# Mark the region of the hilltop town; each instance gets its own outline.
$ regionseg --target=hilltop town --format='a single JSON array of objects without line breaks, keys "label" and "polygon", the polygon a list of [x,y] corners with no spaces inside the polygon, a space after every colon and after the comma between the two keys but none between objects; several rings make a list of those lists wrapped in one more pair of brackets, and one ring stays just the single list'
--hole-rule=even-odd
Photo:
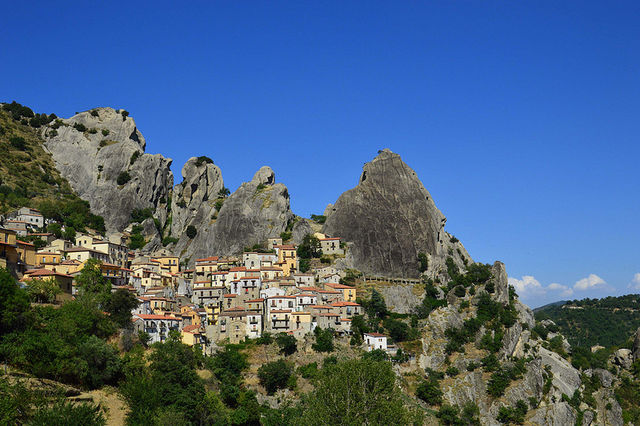
[{"label": "hilltop town", "polygon": [[[89,260],[97,261],[104,278],[110,282],[112,290],[124,289],[135,295],[139,303],[132,313],[135,330],[146,334],[150,343],[166,341],[171,330],[180,331],[184,344],[202,347],[203,352],[210,354],[218,342],[236,343],[261,337],[263,333],[287,333],[301,339],[316,328],[333,329],[340,335],[349,335],[351,318],[362,313],[362,306],[356,303],[357,291],[354,286],[342,284],[346,272],[331,265],[333,259],[344,257],[346,246],[339,237],[330,237],[317,233],[306,238],[304,250],[312,250],[317,259],[316,266],[305,272],[300,271],[299,246],[283,243],[282,238],[271,238],[236,257],[210,256],[195,260],[195,267],[191,269],[182,268],[183,263],[179,257],[170,255],[144,255],[131,250],[121,241],[110,241],[100,236],[80,233],[71,241],[43,231],[50,225],[37,209],[22,208],[12,214],[0,230],[1,251],[0,266],[15,272],[24,287],[36,280],[52,280],[60,288],[52,302],[70,300],[78,293],[75,280]],[[37,249],[34,243],[34,239],[39,240]]]}]

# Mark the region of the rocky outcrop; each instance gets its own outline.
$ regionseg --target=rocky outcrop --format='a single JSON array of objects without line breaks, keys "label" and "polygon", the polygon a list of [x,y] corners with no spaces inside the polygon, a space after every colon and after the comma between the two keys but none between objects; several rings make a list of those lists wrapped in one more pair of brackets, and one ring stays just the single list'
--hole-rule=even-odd
[{"label": "rocky outcrop", "polygon": [[153,155],[144,153],[146,142],[132,118],[111,108],[97,108],[91,111],[79,113],[68,119],[62,120],[62,125],[51,123],[49,127],[42,129],[45,147],[52,155],[58,169],[63,177],[67,179],[79,196],[89,202],[92,212],[104,217],[108,232],[122,231],[129,223],[133,209],[152,208],[155,217],[163,223],[166,219],[167,203],[169,192],[173,185],[173,176],[170,170],[171,160],[157,154]]},{"label": "rocky outcrop", "polygon": [[[275,173],[268,167],[263,167],[256,173],[251,181],[244,183],[232,194],[224,200],[218,196],[224,184],[219,168],[212,163],[196,166],[197,159],[190,159],[183,171],[184,182],[176,186],[172,203],[172,217],[176,218],[172,224],[172,235],[180,239],[173,248],[174,253],[190,260],[191,265],[195,259],[214,253],[218,255],[238,255],[243,249],[265,241],[270,237],[278,237],[285,229],[294,216],[290,209],[289,196],[286,186],[275,182]],[[197,230],[196,236],[192,239],[185,235],[185,231],[191,223]],[[220,199],[222,201],[220,210],[215,206]]]},{"label": "rocky outcrop", "polygon": [[493,279],[495,287],[494,299],[504,304],[509,302],[509,288],[508,279],[505,266],[501,261],[496,261],[492,267],[492,271]]},{"label": "rocky outcrop", "polygon": [[631,349],[622,348],[624,349],[619,349],[614,353],[613,358],[613,362],[619,366],[626,369],[630,368],[633,362],[633,357]]},{"label": "rocky outcrop", "polygon": [[445,217],[437,208],[429,193],[422,184],[413,170],[402,161],[399,155],[385,149],[372,161],[364,165],[358,185],[342,194],[332,207],[327,209],[328,216],[322,231],[329,235],[342,237],[347,241],[353,243],[352,250],[355,268],[367,273],[391,276],[418,276],[418,252],[441,257],[445,255],[443,244]]},{"label": "rocky outcrop", "polygon": [[393,312],[403,314],[410,313],[415,307],[421,303],[422,297],[419,297],[416,293],[416,289],[411,285],[394,285],[390,286],[382,286],[378,288],[378,290],[384,298],[387,308]]},{"label": "rocky outcrop", "polygon": [[[225,194],[220,192],[224,187],[221,169],[207,159],[191,157],[184,165],[182,171],[182,182],[174,186],[171,208],[171,226],[170,235],[178,240],[171,249],[175,254],[185,258],[193,258],[194,254],[199,257],[205,257],[208,244],[213,235],[213,231],[218,212],[217,208],[225,202]],[[186,231],[189,226],[194,226],[197,232],[193,240],[188,236]]]},{"label": "rocky outcrop", "polygon": [[634,338],[634,342],[632,348],[632,356],[634,361],[637,361],[640,357],[640,328],[638,328],[635,334]]}]

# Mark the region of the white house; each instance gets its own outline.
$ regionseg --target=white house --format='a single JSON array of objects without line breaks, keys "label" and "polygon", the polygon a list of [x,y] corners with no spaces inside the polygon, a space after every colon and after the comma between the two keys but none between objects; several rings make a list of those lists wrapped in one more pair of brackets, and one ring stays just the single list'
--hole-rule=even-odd
[{"label": "white house", "polygon": [[161,342],[167,339],[170,330],[179,330],[181,319],[176,317],[163,315],[143,314],[137,314],[133,316],[143,322],[138,327],[150,335],[150,343]]},{"label": "white house", "polygon": [[387,336],[379,333],[364,333],[364,342],[366,346],[366,350],[369,351],[380,349],[386,351],[387,349]]},{"label": "white house", "polygon": [[17,212],[16,219],[19,221],[24,221],[29,225],[35,227],[42,228],[44,225],[44,218],[42,214],[38,210],[27,207],[21,207]]}]

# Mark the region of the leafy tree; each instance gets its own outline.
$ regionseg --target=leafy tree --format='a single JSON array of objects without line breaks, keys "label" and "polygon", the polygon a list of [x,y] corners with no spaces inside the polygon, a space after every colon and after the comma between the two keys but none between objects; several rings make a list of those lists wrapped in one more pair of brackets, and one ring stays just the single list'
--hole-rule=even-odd
[{"label": "leafy tree", "polygon": [[186,230],[186,235],[187,235],[189,239],[194,239],[197,234],[197,230],[195,226],[191,225],[189,225]]},{"label": "leafy tree", "polygon": [[323,329],[320,327],[316,327],[314,330],[315,340],[316,340],[312,347],[316,352],[331,352],[334,350],[333,335],[333,331],[330,329]]},{"label": "leafy tree", "polygon": [[395,376],[389,362],[380,362],[368,360],[349,360],[337,364],[328,368],[324,368],[313,392],[303,398],[300,423],[308,425],[319,425],[334,424],[336,419],[340,419],[341,424],[408,424],[413,421],[422,422],[413,418],[411,413],[404,407],[400,394],[395,383]]},{"label": "leafy tree", "polygon": [[360,358],[365,359],[366,359],[374,361],[387,361],[389,357],[385,351],[380,349],[377,349],[363,353],[362,357]]},{"label": "leafy tree", "polygon": [[230,195],[230,191],[228,188],[224,187],[219,191],[218,196],[224,198],[229,196]]},{"label": "leafy tree", "polygon": [[383,324],[389,335],[394,341],[399,342],[407,340],[410,330],[409,326],[405,323],[399,320],[388,318],[384,320]]},{"label": "leafy tree", "polygon": [[79,292],[80,297],[89,297],[93,298],[101,304],[105,304],[110,299],[111,293],[111,283],[103,275],[101,269],[102,262],[95,259],[89,259],[85,264],[79,275],[76,278],[76,282]]},{"label": "leafy tree", "polygon": [[47,303],[53,303],[58,295],[62,292],[59,284],[55,278],[49,278],[45,279],[36,279],[26,280],[27,290],[31,299],[36,302]]},{"label": "leafy tree", "polygon": [[439,381],[434,377],[430,377],[426,380],[423,380],[418,386],[416,390],[416,396],[428,404],[433,405],[437,405],[441,404],[442,400],[443,392],[441,391]]},{"label": "leafy tree", "polygon": [[141,223],[148,218],[152,218],[153,216],[153,211],[151,208],[147,207],[148,208],[138,209],[134,209],[131,213],[131,221],[134,222]]},{"label": "leafy tree", "polygon": [[322,253],[320,242],[318,238],[310,234],[308,234],[303,237],[301,244],[297,247],[297,255],[302,259],[306,259],[317,258],[321,257]]},{"label": "leafy tree", "polygon": [[130,165],[133,165],[140,156],[142,154],[138,151],[135,151],[130,158]]},{"label": "leafy tree", "polygon": [[384,299],[380,293],[374,289],[373,289],[371,294],[371,298],[364,305],[367,315],[371,318],[384,318],[388,313],[388,311]]},{"label": "leafy tree", "polygon": [[292,366],[283,360],[281,359],[276,361],[265,364],[260,367],[258,371],[258,375],[261,385],[264,386],[270,396],[279,389],[286,388],[289,380],[293,372]]},{"label": "leafy tree", "polygon": [[25,324],[29,311],[29,297],[26,292],[18,286],[15,280],[9,272],[5,268],[0,268],[0,336],[1,336]]},{"label": "leafy tree", "polygon": [[71,241],[75,241],[76,234],[76,230],[71,226],[67,226],[64,231],[63,234],[63,238],[66,240]]},{"label": "leafy tree", "polygon": [[297,351],[297,341],[295,337],[291,335],[284,333],[279,333],[276,338],[276,342],[280,348],[280,352],[286,356],[293,354]]},{"label": "leafy tree", "polygon": [[56,238],[62,238],[63,234],[62,228],[60,224],[55,222],[48,225],[47,226],[47,232],[54,234]]},{"label": "leafy tree", "polygon": [[135,295],[124,289],[118,289],[110,295],[105,305],[105,310],[110,314],[110,318],[121,328],[127,328],[131,326],[131,311],[138,306],[139,302]]}]

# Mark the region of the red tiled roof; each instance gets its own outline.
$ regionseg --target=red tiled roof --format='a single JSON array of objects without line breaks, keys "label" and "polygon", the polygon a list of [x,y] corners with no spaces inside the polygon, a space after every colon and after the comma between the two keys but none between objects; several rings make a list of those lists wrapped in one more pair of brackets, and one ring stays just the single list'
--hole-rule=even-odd
[{"label": "red tiled roof", "polygon": [[200,325],[196,324],[192,324],[194,325],[189,325],[184,327],[182,330],[184,332],[195,334],[200,334],[200,329],[199,331]]},{"label": "red tiled roof", "polygon": [[222,297],[229,298],[234,298],[238,296],[235,294],[226,294]]},{"label": "red tiled roof", "polygon": [[376,333],[372,332],[370,333],[365,333],[363,334],[368,335],[374,337],[388,337],[385,335],[380,333]]},{"label": "red tiled roof", "polygon": [[145,320],[172,320],[179,321],[180,319],[175,317],[162,315],[150,314],[137,314],[138,317]]},{"label": "red tiled roof", "polygon": [[19,240],[17,240],[17,243],[20,244],[30,246],[34,246],[34,244],[33,244]]},{"label": "red tiled roof", "polygon": [[351,289],[355,290],[355,287],[350,286],[337,283],[324,283],[325,286],[328,286],[335,289]]},{"label": "red tiled roof", "polygon": [[37,269],[39,270],[27,271],[29,278],[34,277],[55,276],[60,276],[65,277],[72,278],[72,276],[65,274],[54,272],[47,269]]},{"label": "red tiled roof", "polygon": [[196,259],[196,262],[205,261],[217,261],[219,258],[219,256],[211,256],[206,258]]}]

